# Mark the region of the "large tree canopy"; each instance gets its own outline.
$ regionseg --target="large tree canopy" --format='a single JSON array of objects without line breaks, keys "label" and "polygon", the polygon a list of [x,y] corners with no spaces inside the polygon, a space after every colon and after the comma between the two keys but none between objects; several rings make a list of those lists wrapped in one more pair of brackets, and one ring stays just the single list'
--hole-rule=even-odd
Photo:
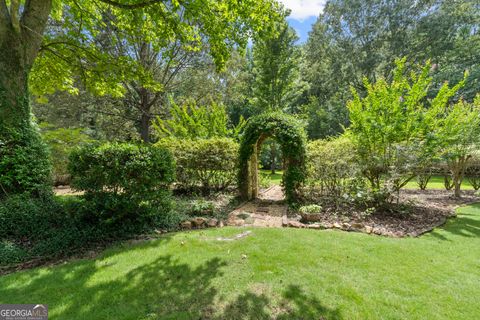
[{"label": "large tree canopy", "polygon": [[[76,93],[78,84],[83,83],[88,90],[98,94],[123,95],[125,91],[124,80],[136,80],[145,88],[159,88],[152,74],[128,55],[112,58],[108,51],[100,50],[103,32],[107,27],[123,35],[110,43],[121,45],[125,39],[139,38],[149,43],[158,51],[177,41],[196,51],[205,42],[216,65],[220,68],[225,64],[233,48],[246,46],[249,39],[259,32],[265,33],[274,32],[273,22],[282,15],[280,6],[273,0],[218,1],[214,0],[146,0],[142,1],[106,0],[65,0],[0,0],[0,176],[8,178],[3,179],[2,188],[5,193],[36,189],[49,176],[45,160],[46,156],[30,123],[29,84],[36,96],[59,89]],[[36,170],[40,173],[21,181],[19,177]]]}]

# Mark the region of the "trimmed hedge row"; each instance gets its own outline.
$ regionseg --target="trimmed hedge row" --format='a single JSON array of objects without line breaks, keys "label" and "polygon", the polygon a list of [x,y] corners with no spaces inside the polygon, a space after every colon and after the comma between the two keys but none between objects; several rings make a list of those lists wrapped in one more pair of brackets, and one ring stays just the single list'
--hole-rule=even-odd
[{"label": "trimmed hedge row", "polygon": [[155,144],[156,147],[165,148],[171,151],[176,161],[176,179],[175,188],[182,191],[201,191],[204,193],[208,193],[212,191],[221,191],[236,183],[236,176],[238,145],[234,140],[227,138],[194,139],[196,140],[168,138],[170,139],[164,139]]},{"label": "trimmed hedge row", "polygon": [[103,221],[113,222],[119,220],[143,220],[148,217],[157,214],[160,207],[166,214],[171,210],[170,191],[170,186],[173,182],[175,177],[175,163],[172,155],[168,150],[144,145],[137,145],[125,143],[108,143],[103,145],[95,144],[76,149],[70,154],[69,171],[72,177],[71,185],[74,189],[84,191],[86,199],[96,205],[97,216]]}]

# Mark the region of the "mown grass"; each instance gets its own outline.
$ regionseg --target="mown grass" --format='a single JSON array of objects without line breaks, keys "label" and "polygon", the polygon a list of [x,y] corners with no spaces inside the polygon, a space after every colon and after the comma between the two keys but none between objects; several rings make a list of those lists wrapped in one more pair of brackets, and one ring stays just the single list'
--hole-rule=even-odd
[{"label": "mown grass", "polygon": [[270,186],[271,185],[280,185],[282,180],[283,175],[283,171],[281,170],[277,170],[275,174],[271,174],[271,171],[269,170],[262,169],[261,171],[260,169],[260,174],[264,177],[268,178]]},{"label": "mown grass", "polygon": [[[269,170],[261,170],[261,174],[269,178],[271,185],[280,185],[282,178],[283,171],[278,171],[272,175]],[[444,184],[444,176],[432,176],[427,186],[427,189],[445,189]],[[416,179],[411,179],[404,188],[409,189],[419,189]],[[461,190],[474,190],[471,184],[466,177],[462,183]]]},{"label": "mown grass", "polygon": [[[442,176],[432,176],[427,186],[427,189],[445,189],[444,182],[444,177]],[[473,190],[473,188],[471,184],[468,180],[466,177],[462,182],[461,190]],[[415,179],[414,179],[410,181],[409,181],[405,187],[405,188],[410,189],[417,189],[419,188],[417,183]]]},{"label": "mown grass", "polygon": [[97,258],[75,261],[51,267],[44,267],[0,277],[0,303],[43,303],[49,306],[51,319],[268,319],[272,318],[283,319],[477,319],[480,314],[478,299],[480,292],[480,204],[459,209],[459,218],[450,220],[445,226],[419,238],[396,239],[356,233],[294,229],[252,229],[250,236],[234,241],[219,241],[216,237],[230,237],[246,230],[241,228],[227,228],[169,234],[159,239],[137,244],[126,244],[106,251]]}]

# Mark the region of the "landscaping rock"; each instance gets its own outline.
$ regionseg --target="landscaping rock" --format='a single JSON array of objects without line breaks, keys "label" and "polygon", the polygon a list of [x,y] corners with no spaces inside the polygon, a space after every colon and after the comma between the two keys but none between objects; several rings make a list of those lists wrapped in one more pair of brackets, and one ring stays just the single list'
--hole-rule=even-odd
[{"label": "landscaping rock", "polygon": [[334,222],[332,226],[334,228],[338,229],[342,229],[342,225],[339,223],[338,222]]},{"label": "landscaping rock", "polygon": [[220,221],[218,221],[217,227],[221,228],[224,227],[224,223],[221,219]]},{"label": "landscaping rock", "polygon": [[227,225],[230,226],[243,226],[245,224],[245,220],[234,217],[230,217],[228,221],[227,220]]},{"label": "landscaping rock", "polygon": [[307,228],[312,229],[323,229],[321,225],[317,223],[313,223],[315,224],[311,224],[307,225]]},{"label": "landscaping rock", "polygon": [[306,226],[306,225],[300,222],[292,220],[291,219],[288,223],[289,228],[290,227],[297,228],[305,228]]},{"label": "landscaping rock", "polygon": [[329,229],[333,227],[333,224],[328,222],[320,222],[320,226],[324,229]]},{"label": "landscaping rock", "polygon": [[358,231],[362,231],[364,228],[364,224],[356,222],[355,222],[351,224],[352,229]]},{"label": "landscaping rock", "polygon": [[309,213],[300,213],[302,221],[309,222],[317,222],[321,220],[322,216],[321,214]]},{"label": "landscaping rock", "polygon": [[209,220],[208,221],[207,223],[208,227],[216,227],[218,223],[218,220],[213,218]]},{"label": "landscaping rock", "polygon": [[371,234],[373,231],[373,227],[367,225],[366,227],[365,225],[365,229],[366,233]]},{"label": "landscaping rock", "polygon": [[200,228],[204,227],[206,223],[206,219],[201,217],[198,217],[191,220],[191,221],[194,227],[199,228]]},{"label": "landscaping rock", "polygon": [[180,222],[182,223],[180,224],[182,229],[191,229],[192,227],[192,222],[187,220],[187,221]]},{"label": "landscaping rock", "polygon": [[342,222],[341,229],[346,231],[350,231],[352,230],[352,226],[348,223],[344,222],[343,224]]}]

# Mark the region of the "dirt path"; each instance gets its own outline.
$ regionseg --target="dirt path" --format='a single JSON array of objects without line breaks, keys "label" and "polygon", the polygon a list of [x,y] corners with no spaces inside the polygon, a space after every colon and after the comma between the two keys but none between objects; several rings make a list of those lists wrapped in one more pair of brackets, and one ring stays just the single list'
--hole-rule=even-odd
[{"label": "dirt path", "polygon": [[227,225],[236,226],[272,227],[282,227],[284,221],[287,215],[287,205],[283,203],[284,195],[280,186],[275,185],[262,192],[259,196],[259,199],[248,202],[244,204],[230,213],[227,221]]}]

